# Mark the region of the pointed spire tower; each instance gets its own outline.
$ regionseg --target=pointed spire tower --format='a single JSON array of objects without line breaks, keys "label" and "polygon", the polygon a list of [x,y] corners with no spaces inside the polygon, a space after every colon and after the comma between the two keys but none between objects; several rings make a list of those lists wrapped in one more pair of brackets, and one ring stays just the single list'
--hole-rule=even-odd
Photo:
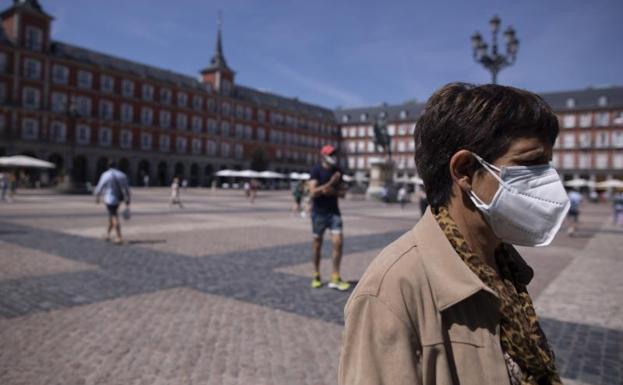
[{"label": "pointed spire tower", "polygon": [[219,93],[227,95],[231,94],[233,87],[235,72],[229,68],[225,59],[222,46],[222,34],[221,30],[222,22],[221,12],[219,11],[217,26],[217,37],[215,51],[208,67],[200,71],[204,83],[210,84],[212,88]]}]

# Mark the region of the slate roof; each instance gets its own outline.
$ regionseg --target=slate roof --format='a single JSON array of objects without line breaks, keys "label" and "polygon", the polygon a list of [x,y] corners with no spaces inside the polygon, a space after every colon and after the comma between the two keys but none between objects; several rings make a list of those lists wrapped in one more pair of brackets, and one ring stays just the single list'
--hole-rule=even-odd
[{"label": "slate roof", "polygon": [[[619,86],[611,86],[609,87],[593,87],[580,90],[576,90],[556,92],[540,93],[540,96],[546,100],[555,111],[583,109],[592,109],[618,107],[623,107],[623,87]],[[599,106],[598,101],[601,96],[605,96],[607,100],[606,106]],[[567,100],[571,98],[575,99],[575,107],[571,108],[567,108]]]},{"label": "slate roof", "polygon": [[289,98],[243,86],[236,85],[236,98],[253,103],[261,107],[294,112],[314,117],[319,119],[330,120],[334,120],[334,114],[333,110],[300,101],[296,98]]},{"label": "slate roof", "polygon": [[62,42],[54,41],[52,44],[52,55],[57,57],[91,65],[95,65],[101,69],[113,70],[123,72],[148,79],[169,83],[175,85],[192,88],[205,90],[205,87],[193,77],[176,73],[174,72],[116,57]]},{"label": "slate roof", "polygon": [[[611,86],[609,87],[596,87],[579,90],[541,93],[539,95],[557,112],[587,109],[612,108],[623,108],[623,87],[619,86]],[[425,107],[425,103],[417,103],[409,102],[404,104],[392,105],[386,105],[367,107],[343,109],[336,110],[335,114],[338,124],[370,124],[374,123],[381,112],[385,112],[387,117],[387,121],[398,121],[403,120],[400,116],[401,111],[407,111],[407,116],[406,120],[412,120],[418,117]],[[572,97],[575,101],[575,105],[572,109],[567,107],[567,100]],[[607,100],[606,106],[599,106],[599,98],[604,95]],[[362,114],[366,114],[366,119],[361,120]],[[343,116],[348,116],[348,121],[343,120]]]},{"label": "slate roof", "polygon": [[[407,102],[407,103],[395,105],[390,105],[384,104],[379,106],[355,108],[335,110],[335,114],[338,124],[373,124],[381,114],[385,112],[385,119],[389,122],[401,121],[402,120],[411,121],[417,118],[424,109],[425,103]],[[401,114],[402,111],[406,111],[406,117],[402,119]],[[344,116],[348,116],[348,121],[344,121]],[[365,119],[361,119],[363,114],[365,114]]]},{"label": "slate roof", "polygon": [[13,5],[0,13],[0,16],[2,16],[9,12],[13,10],[18,9],[24,10],[40,14],[50,19],[53,19],[53,17],[45,12],[37,0],[13,0]]},{"label": "slate roof", "polygon": [[[143,78],[206,92],[206,86],[194,77],[143,64],[58,41],[54,41],[52,45],[52,55],[56,57],[96,66],[104,70],[112,70],[130,74]],[[334,119],[332,110],[308,103],[302,102],[295,98],[289,98],[274,94],[257,90],[244,86],[236,85],[232,97],[239,100],[249,102],[264,108],[276,109],[326,120]]]}]

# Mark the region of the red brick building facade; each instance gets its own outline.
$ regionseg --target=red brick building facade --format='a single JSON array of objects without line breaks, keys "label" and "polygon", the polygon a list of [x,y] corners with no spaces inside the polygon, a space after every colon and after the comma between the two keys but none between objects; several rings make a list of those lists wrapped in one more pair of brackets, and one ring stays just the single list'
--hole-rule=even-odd
[{"label": "red brick building facade", "polygon": [[220,26],[214,55],[208,67],[201,71],[201,80],[53,40],[49,32],[53,20],[36,0],[19,0],[1,13],[0,46],[0,154],[28,154],[56,163],[58,175],[71,175],[75,181],[95,181],[110,159],[115,159],[135,184],[146,173],[158,184],[168,184],[175,174],[189,179],[191,185],[206,185],[211,181],[215,172],[223,168],[269,168],[280,172],[305,171],[318,159],[318,148],[327,142],[338,146],[339,132],[332,110],[235,84],[235,73],[229,68],[223,54]]}]

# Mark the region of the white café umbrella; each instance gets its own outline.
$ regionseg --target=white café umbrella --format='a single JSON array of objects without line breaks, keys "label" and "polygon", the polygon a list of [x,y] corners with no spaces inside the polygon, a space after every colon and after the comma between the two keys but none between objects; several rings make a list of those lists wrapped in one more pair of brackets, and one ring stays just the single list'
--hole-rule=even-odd
[{"label": "white caf\u00e9 umbrella", "polygon": [[568,187],[576,188],[588,186],[591,187],[593,184],[593,182],[587,180],[582,178],[576,178],[571,180],[564,182],[564,185]]},{"label": "white caf\u00e9 umbrella", "polygon": [[260,172],[253,170],[252,170],[248,169],[250,170],[245,170],[237,172],[239,174],[236,176],[240,177],[245,178],[258,178],[260,174]]},{"label": "white caf\u00e9 umbrella", "polygon": [[305,173],[301,173],[293,172],[289,174],[289,178],[293,180],[305,180],[309,179],[310,175],[311,174]]},{"label": "white caf\u00e9 umbrella", "polygon": [[22,155],[16,155],[18,156],[0,157],[0,167],[12,167],[33,168],[52,169],[56,167],[53,163],[38,159],[33,157]]},{"label": "white caf\u00e9 umbrella", "polygon": [[223,177],[235,177],[239,176],[240,171],[228,169],[223,169],[225,170],[221,170],[216,173],[216,176]]},{"label": "white caf\u00e9 umbrella", "polygon": [[595,187],[603,189],[612,188],[623,188],[623,181],[615,179],[609,179],[602,182],[597,183]]},{"label": "white caf\u00e9 umbrella", "polygon": [[269,179],[278,178],[282,179],[286,177],[284,174],[279,173],[272,171],[263,171],[259,173],[258,177],[261,178],[265,178]]}]

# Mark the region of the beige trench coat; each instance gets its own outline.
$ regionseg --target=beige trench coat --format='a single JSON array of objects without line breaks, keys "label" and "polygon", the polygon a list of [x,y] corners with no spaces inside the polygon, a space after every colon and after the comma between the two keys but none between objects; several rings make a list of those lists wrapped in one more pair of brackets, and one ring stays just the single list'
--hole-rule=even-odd
[{"label": "beige trench coat", "polygon": [[[454,250],[429,209],[416,226],[384,249],[371,264],[351,295],[345,308],[345,327],[339,369],[339,385],[361,385],[384,384],[388,385],[417,384],[506,385],[510,383],[499,339],[499,315],[497,295],[471,271]],[[513,258],[531,275],[531,269],[513,248]]]}]

